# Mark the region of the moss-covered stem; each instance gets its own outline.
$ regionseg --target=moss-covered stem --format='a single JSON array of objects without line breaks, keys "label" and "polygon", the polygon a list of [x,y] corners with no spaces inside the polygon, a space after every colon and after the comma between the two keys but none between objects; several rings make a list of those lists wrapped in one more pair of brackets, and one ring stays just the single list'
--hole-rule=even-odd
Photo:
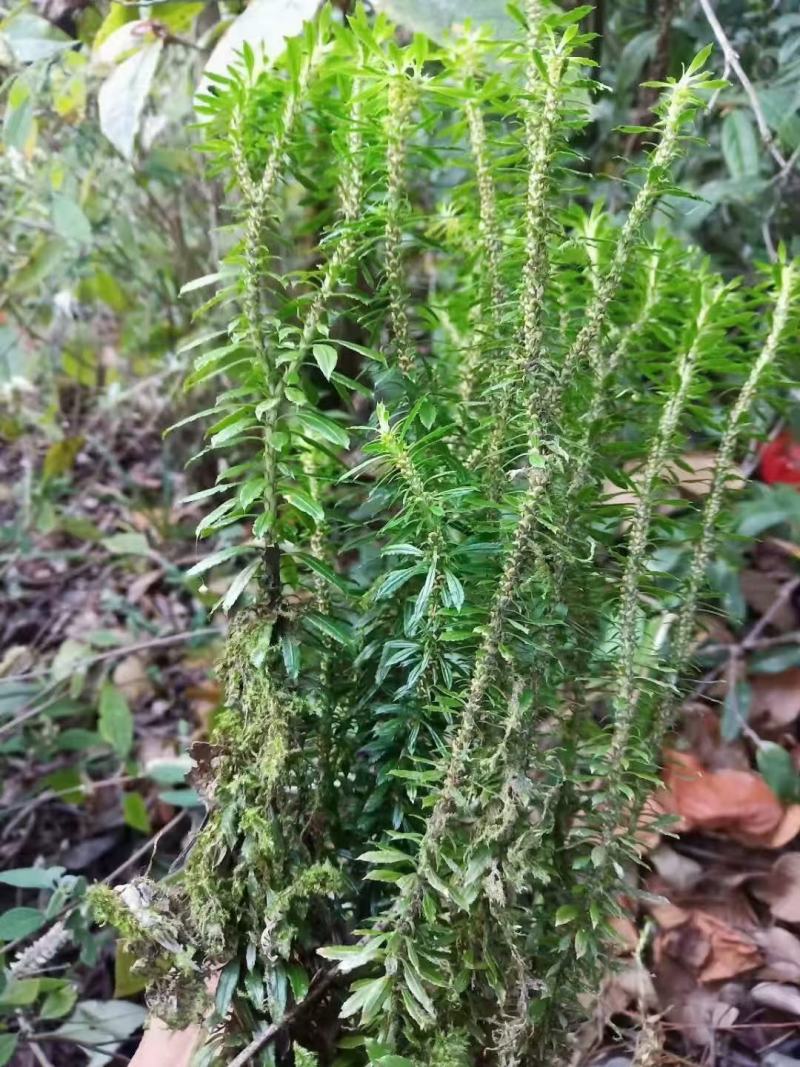
[{"label": "moss-covered stem", "polygon": [[695,102],[692,87],[692,76],[687,72],[671,89],[661,126],[660,142],[647,164],[643,183],[636,196],[617,240],[611,261],[604,275],[600,278],[593,301],[587,310],[585,322],[566,354],[558,376],[553,379],[545,392],[543,410],[551,415],[557,411],[561,394],[572,379],[576,368],[587,361],[593,366],[598,365],[602,348],[603,336],[610,306],[620,289],[626,268],[643,226],[668,183],[670,169],[679,154],[681,142],[680,131],[687,109]]},{"label": "moss-covered stem", "polygon": [[350,266],[356,243],[352,228],[357,219],[363,205],[363,135],[361,111],[361,81],[355,79],[350,96],[349,128],[346,143],[346,154],[342,164],[338,189],[339,213],[344,230],[326,264],[322,279],[309,308],[304,317],[302,333],[293,367],[300,365],[308,353],[310,347],[318,333],[319,327],[343,272]]},{"label": "moss-covered stem", "polygon": [[[703,511],[700,535],[694,548],[687,577],[681,592],[681,603],[674,629],[671,655],[674,677],[678,676],[685,667],[691,643],[700,592],[704,582],[707,568],[716,540],[720,515],[724,501],[726,485],[732,473],[734,458],[742,430],[765,372],[774,363],[787,334],[791,316],[792,302],[797,290],[799,266],[795,262],[781,265],[770,331],[758,356],[755,360],[731,410],[720,442],[710,490]],[[661,703],[655,726],[656,737],[662,737],[675,704],[675,697],[669,694]]]},{"label": "moss-covered stem", "polygon": [[258,182],[252,179],[243,144],[244,106],[241,102],[234,112],[230,132],[235,169],[245,206],[243,305],[249,340],[255,355],[262,365],[265,392],[268,403],[263,419],[262,439],[263,443],[264,507],[263,535],[267,544],[273,542],[278,510],[277,487],[277,453],[274,442],[281,388],[282,374],[270,359],[266,341],[262,309],[262,269],[265,253],[263,242],[264,230],[274,190],[279,179],[286,152],[312,73],[320,58],[321,50],[319,46],[309,51],[287,93],[264,169]]},{"label": "moss-covered stem", "polygon": [[402,223],[406,198],[406,186],[405,167],[413,99],[411,82],[404,73],[398,73],[390,79],[388,87],[386,126],[387,138],[387,170],[385,239],[385,269],[389,303],[389,318],[396,364],[404,375],[409,375],[414,369],[414,353],[411,341],[408,308],[409,301],[404,271],[402,245]]},{"label": "moss-covered stem", "polygon": [[608,405],[610,385],[618,368],[626,362],[628,357],[647,329],[657,302],[662,277],[660,273],[661,255],[657,244],[650,259],[645,293],[639,314],[631,326],[625,329],[606,358],[599,361],[594,374],[594,388],[588,412],[583,423],[581,438],[577,446],[578,460],[574,468],[567,492],[568,499],[572,501],[585,484],[591,467],[593,438],[604,420]]},{"label": "moss-covered stem", "polygon": [[547,240],[549,191],[552,183],[552,164],[557,142],[562,94],[561,83],[566,67],[566,56],[557,52],[549,56],[547,81],[540,110],[535,107],[535,90],[540,76],[538,65],[531,58],[527,76],[530,98],[527,106],[525,128],[529,164],[525,214],[525,257],[521,295],[522,321],[521,337],[512,355],[510,373],[506,370],[497,410],[486,445],[485,462],[488,486],[492,495],[499,495],[504,481],[503,454],[506,446],[512,412],[520,385],[525,385],[525,409],[528,416],[528,451],[538,451],[538,404],[534,392],[534,378],[541,357],[544,334],[544,295],[549,274],[549,257]]},{"label": "moss-covered stem", "polygon": [[645,464],[638,489],[639,495],[632,519],[628,537],[628,555],[622,579],[619,615],[619,649],[615,688],[615,721],[608,753],[608,763],[611,775],[618,776],[626,751],[636,713],[637,701],[636,685],[639,624],[639,587],[646,560],[657,486],[662,475],[687,400],[707,331],[726,290],[721,286],[712,288],[706,287],[696,317],[693,340],[678,361],[676,386],[665,403]]}]

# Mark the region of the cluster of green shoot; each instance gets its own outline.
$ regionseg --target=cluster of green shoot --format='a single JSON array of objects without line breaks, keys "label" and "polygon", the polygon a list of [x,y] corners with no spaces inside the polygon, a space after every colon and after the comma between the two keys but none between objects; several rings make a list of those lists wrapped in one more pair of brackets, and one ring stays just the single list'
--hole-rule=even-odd
[{"label": "cluster of green shoot", "polygon": [[[726,482],[747,441],[755,392],[775,387],[791,326],[799,270],[783,259],[749,286],[721,279],[705,260],[651,225],[658,201],[675,194],[670,168],[690,142],[691,119],[717,86],[700,56],[661,90],[644,165],[628,172],[628,206],[616,216],[605,210],[579,149],[594,97],[582,8],[564,15],[530,0],[516,41],[493,41],[469,28],[445,45],[403,37],[383,18],[320,16],[269,70],[245,47],[242,68],[217,82],[202,104],[208,152],[228,191],[230,248],[209,310],[232,315],[222,337],[201,349],[188,384],[217,394],[207,444],[223,462],[199,534],[238,533],[194,569],[240,564],[224,602],[232,628],[220,673],[227,701],[212,738],[207,816],[174,897],[194,944],[180,958],[222,971],[205,1063],[227,1063],[271,1022],[276,1028],[232,1062],[457,1067],[554,1063],[580,1011],[578,995],[598,980],[632,891],[626,878],[692,649],[710,554],[725,520]],[[713,484],[703,502],[665,509],[687,441],[717,452]],[[635,494],[633,505],[615,503],[609,481]]]}]

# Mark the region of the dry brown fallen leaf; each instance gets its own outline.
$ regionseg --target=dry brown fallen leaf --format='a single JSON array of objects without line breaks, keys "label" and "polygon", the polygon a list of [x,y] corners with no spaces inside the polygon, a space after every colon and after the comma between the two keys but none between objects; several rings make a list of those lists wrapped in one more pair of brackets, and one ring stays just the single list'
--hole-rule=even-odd
[{"label": "dry brown fallen leaf", "polygon": [[726,769],[709,772],[692,754],[669,752],[663,776],[665,788],[657,797],[666,812],[679,816],[681,830],[701,830],[722,832],[745,844],[763,844],[771,839],[784,817],[783,805],[761,776],[751,771]]},{"label": "dry brown fallen leaf", "polygon": [[703,983],[724,981],[757,969],[764,963],[764,956],[759,948],[747,933],[731,926],[712,914],[699,909],[691,909],[684,922],[659,931],[654,944],[656,965],[667,955],[695,974],[698,980]]},{"label": "dry brown fallen leaf", "polygon": [[785,811],[781,821],[767,840],[760,843],[765,847],[776,849],[781,848],[794,839],[800,832],[800,804],[791,804]]},{"label": "dry brown fallen leaf", "polygon": [[737,1004],[739,986],[726,987],[721,990],[712,990],[697,984],[693,974],[677,962],[666,956],[659,965],[653,978],[660,1004],[667,1020],[681,1032],[682,1036],[694,1044],[707,1047],[714,1044],[717,1031],[728,1029],[736,1023],[739,1015]]},{"label": "dry brown fallen leaf", "polygon": [[119,660],[113,672],[113,682],[124,694],[129,703],[134,703],[141,697],[152,694],[153,690],[152,682],[147,673],[145,660],[139,654],[133,653]]},{"label": "dry brown fallen leaf", "polygon": [[[717,457],[715,452],[686,452],[680,456],[679,460],[669,465],[669,472],[683,492],[693,498],[699,498],[707,495],[711,488]],[[741,489],[746,483],[739,471],[731,471],[727,481],[727,489],[732,490]]]},{"label": "dry brown fallen leaf", "polygon": [[788,726],[795,722],[800,714],[800,667],[794,667],[774,674],[758,674],[750,677],[751,701],[749,717],[757,733],[779,733]]},{"label": "dry brown fallen leaf", "polygon": [[[686,496],[696,499],[706,496],[710,490],[717,459],[716,452],[687,452],[668,465],[667,472],[678,490]],[[635,505],[638,501],[638,494],[632,489],[623,488],[611,480],[607,480],[604,486],[608,504],[621,505]],[[624,472],[630,476],[634,486],[638,488],[643,478],[643,466],[637,461],[629,461],[623,465]],[[747,483],[739,472],[731,471],[727,481],[727,487],[731,490],[740,489]],[[665,506],[661,510],[668,513],[675,510],[675,506]]]},{"label": "dry brown fallen leaf", "polygon": [[750,887],[753,894],[769,905],[772,915],[777,919],[793,923],[800,923],[800,852],[782,854],[775,862],[770,871],[753,879]]}]

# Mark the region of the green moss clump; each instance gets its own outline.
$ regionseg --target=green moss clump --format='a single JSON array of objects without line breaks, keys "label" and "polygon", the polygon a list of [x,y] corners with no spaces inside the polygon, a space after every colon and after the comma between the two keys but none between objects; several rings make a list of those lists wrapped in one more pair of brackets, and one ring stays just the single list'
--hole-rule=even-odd
[{"label": "green moss clump", "polygon": [[132,883],[114,888],[97,884],[89,889],[87,899],[92,915],[98,923],[115,927],[119,934],[122,948],[135,959],[130,970],[147,981],[147,999],[150,1010],[170,1026],[179,1029],[204,1019],[210,1010],[210,999],[206,990],[207,968],[198,959],[194,945],[196,934],[188,925],[185,899],[181,908],[180,893],[146,879],[137,879]]}]

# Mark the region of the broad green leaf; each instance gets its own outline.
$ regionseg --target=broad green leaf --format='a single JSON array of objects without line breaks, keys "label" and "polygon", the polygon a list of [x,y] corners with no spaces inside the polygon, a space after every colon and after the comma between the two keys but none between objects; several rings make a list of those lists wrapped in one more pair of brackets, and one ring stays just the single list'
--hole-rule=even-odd
[{"label": "broad green leaf", "polygon": [[177,808],[185,808],[202,807],[203,803],[198,793],[193,789],[177,789],[175,790],[167,790],[159,794],[159,799],[165,803]]},{"label": "broad green leaf", "polygon": [[65,981],[59,988],[49,991],[46,996],[38,1013],[41,1019],[51,1020],[62,1018],[74,1008],[78,996],[77,989]]},{"label": "broad green leaf", "polygon": [[64,1040],[90,1046],[97,1045],[108,1045],[112,1040],[120,1041],[127,1038],[143,1025],[146,1015],[144,1008],[129,1001],[116,1000],[90,1000],[80,1001],[76,1006],[70,1018],[54,1031],[54,1035]]},{"label": "broad green leaf", "polygon": [[175,785],[184,782],[193,767],[193,762],[188,754],[171,758],[158,758],[149,760],[144,768],[145,774],[159,785]]},{"label": "broad green leaf", "polygon": [[9,941],[28,936],[34,933],[44,925],[45,919],[44,913],[36,909],[28,907],[17,907],[0,914],[0,940]]},{"label": "broad green leaf", "polygon": [[5,1033],[0,1035],[0,1067],[4,1067],[11,1062],[17,1047],[19,1036],[18,1034],[11,1034]]},{"label": "broad green leaf", "polygon": [[113,683],[107,682],[101,687],[99,706],[98,731],[101,738],[110,744],[119,759],[124,759],[130,752],[133,743],[134,731],[134,721],[127,701],[123,693]]},{"label": "broad green leaf", "polygon": [[92,238],[92,229],[89,221],[79,204],[72,198],[60,193],[53,194],[51,209],[51,217],[54,229],[58,234],[66,240],[86,244],[90,243]]},{"label": "broad green leaf", "polygon": [[215,1008],[220,1017],[225,1018],[229,1009],[238,983],[241,965],[239,959],[235,958],[228,963],[221,972],[215,995]]},{"label": "broad green leaf", "polygon": [[75,676],[76,671],[84,670],[88,661],[92,655],[92,649],[87,645],[72,638],[67,638],[60,646],[51,664],[51,673],[54,680],[63,680]]},{"label": "broad green leaf", "polygon": [[436,559],[431,564],[422,587],[415,601],[413,609],[409,620],[408,629],[409,634],[413,634],[422,618],[425,613],[434,585],[437,573]]},{"label": "broad green leaf", "polygon": [[20,1007],[32,1005],[39,995],[41,990],[41,980],[37,978],[27,978],[23,979],[11,979],[0,994],[0,1005],[11,1007]]},{"label": "broad green leaf", "polygon": [[252,0],[245,9],[231,24],[215,46],[206,64],[203,78],[198,91],[202,93],[208,91],[211,84],[208,74],[226,75],[229,67],[238,63],[242,47],[247,42],[257,60],[257,69],[262,65],[262,61],[269,63],[278,57],[285,49],[285,38],[294,36],[300,32],[305,21],[312,18],[320,5],[320,0]]},{"label": "broad green leaf", "polygon": [[46,868],[39,868],[35,867],[10,869],[0,872],[0,883],[20,888],[28,888],[40,890],[52,890],[65,872],[65,867],[53,866]]},{"label": "broad green leaf", "polygon": [[508,13],[505,0],[376,0],[375,7],[409,30],[426,35],[438,41],[446,40],[454,29],[468,20],[475,25],[485,26],[499,38],[510,38],[518,35],[518,25]]},{"label": "broad green leaf", "polygon": [[159,39],[143,45],[137,52],[124,60],[114,69],[101,86],[98,93],[98,110],[101,131],[124,158],[130,161],[133,157],[135,139],[163,47],[163,40]]},{"label": "broad green leaf", "polygon": [[62,439],[49,447],[43,463],[42,472],[46,478],[59,476],[65,474],[73,468],[77,456],[85,442],[85,438],[81,436],[75,436]]},{"label": "broad green leaf", "polygon": [[748,667],[751,672],[758,673],[780,673],[792,667],[800,667],[800,645],[788,645],[784,648],[776,649],[757,654],[749,658]]},{"label": "broad green leaf", "polygon": [[115,944],[114,989],[114,998],[124,998],[133,996],[145,989],[146,985],[146,978],[139,974],[132,973],[132,967],[137,961],[138,957],[124,949],[122,941],[117,940]]},{"label": "broad green leaf", "polygon": [[388,976],[384,975],[378,978],[359,983],[359,987],[346,999],[341,1008],[339,1018],[347,1018],[355,1014],[360,1010],[367,1014],[376,1004],[380,1004],[389,990],[390,980]]},{"label": "broad green leaf", "polygon": [[555,917],[555,925],[558,926],[573,922],[579,915],[579,911],[577,907],[573,905],[563,905],[558,908]]},{"label": "broad green leaf", "polygon": [[186,573],[187,577],[192,577],[203,573],[222,563],[251,550],[250,546],[240,545],[236,545],[220,549],[210,554],[192,566]]},{"label": "broad green leaf", "polygon": [[97,49],[116,31],[128,23],[137,20],[137,11],[136,7],[112,1],[107,13],[95,35],[92,44],[93,49]]},{"label": "broad green leaf", "polygon": [[150,547],[144,534],[132,531],[114,534],[103,539],[102,544],[105,549],[115,555],[149,555],[151,551]]},{"label": "broad green leaf", "polygon": [[326,379],[330,380],[332,374],[335,369],[338,358],[338,354],[336,350],[333,346],[326,344],[314,344],[312,350],[314,358],[321,371]]},{"label": "broad green leaf", "polygon": [[346,647],[351,647],[353,639],[351,631],[345,624],[339,621],[315,612],[307,612],[303,618],[303,622],[322,635],[330,638]]},{"label": "broad green leaf", "polygon": [[304,490],[298,487],[287,487],[281,489],[282,494],[287,501],[289,503],[298,510],[310,516],[318,524],[324,523],[324,512],[318,503]]},{"label": "broad green leaf", "polygon": [[14,14],[3,20],[0,29],[0,36],[17,62],[26,64],[50,59],[74,45],[74,41],[50,21],[28,10],[17,8]]},{"label": "broad green leaf", "polygon": [[235,497],[232,497],[215,508],[201,520],[196,529],[197,536],[200,536],[214,528],[218,522],[226,516],[237,507],[237,501]]},{"label": "broad green leaf", "polygon": [[741,680],[728,690],[725,698],[720,728],[721,735],[724,740],[729,742],[737,739],[741,734],[743,727],[748,721],[752,695],[752,691],[748,683]]},{"label": "broad green leaf", "polygon": [[358,861],[372,863],[382,863],[411,862],[412,858],[407,854],[399,850],[390,848],[383,848],[376,850],[371,850],[363,853],[357,857]]},{"label": "broad green leaf", "polygon": [[383,948],[383,938],[376,938],[368,941],[366,945],[342,946],[326,946],[317,950],[319,955],[325,958],[339,961],[339,970],[343,973],[348,973],[374,960],[382,954]]},{"label": "broad green leaf", "polygon": [[739,179],[757,175],[759,168],[759,142],[753,120],[745,110],[737,108],[727,114],[722,124],[721,137],[722,150],[728,170],[732,178]]},{"label": "broad green leaf", "polygon": [[144,798],[137,792],[128,792],[123,794],[122,802],[124,822],[130,827],[146,835],[151,833],[151,825]]},{"label": "broad green leaf", "polygon": [[[179,295],[182,296],[197,290],[208,286],[217,284],[223,277],[222,272],[214,272],[196,278],[184,284],[179,291]],[[220,335],[216,333],[207,336],[203,340]],[[233,346],[224,346],[226,350]],[[205,353],[206,357],[212,353]],[[214,351],[220,351],[223,349],[218,349]],[[195,347],[193,345],[188,347]]]},{"label": "broad green leaf", "polygon": [[204,10],[205,5],[202,1],[193,3],[186,0],[167,0],[166,4],[160,2],[154,10],[154,14],[157,21],[168,28],[173,34],[184,35],[189,31],[200,12]]},{"label": "broad green leaf", "polygon": [[781,800],[788,802],[797,799],[800,788],[800,778],[796,770],[790,753],[780,745],[772,742],[762,742],[756,750],[756,762],[759,770],[765,781]]},{"label": "broad green leaf", "polygon": [[347,433],[339,424],[325,416],[309,408],[295,411],[292,417],[293,421],[300,424],[304,431],[312,437],[320,437],[341,448],[349,448],[349,437]]}]

